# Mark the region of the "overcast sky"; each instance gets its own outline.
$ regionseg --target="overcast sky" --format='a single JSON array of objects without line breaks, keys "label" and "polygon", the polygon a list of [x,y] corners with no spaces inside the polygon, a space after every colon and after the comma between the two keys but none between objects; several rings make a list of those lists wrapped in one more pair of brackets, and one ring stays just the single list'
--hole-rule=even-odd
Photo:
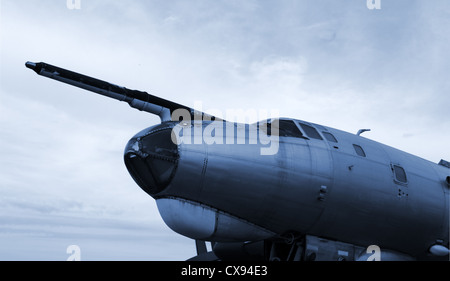
[{"label": "overcast sky", "polygon": [[199,100],[204,110],[251,109],[277,110],[283,116],[314,122],[354,133],[361,128],[373,129],[364,136],[435,162],[442,158],[450,160],[449,72],[450,58],[450,1],[381,0],[381,9],[367,9],[366,0],[205,1],[128,1],[82,0],[80,9],[69,9],[66,0],[1,0],[0,49],[0,260],[67,260],[67,246],[74,244],[81,248],[81,260],[185,260],[195,254],[194,242],[171,231],[160,218],[155,202],[134,183],[123,164],[123,150],[128,140],[137,132],[159,122],[158,117],[132,109],[126,104],[42,77],[24,67],[26,61],[45,62],[130,88],[142,90],[188,106]]}]

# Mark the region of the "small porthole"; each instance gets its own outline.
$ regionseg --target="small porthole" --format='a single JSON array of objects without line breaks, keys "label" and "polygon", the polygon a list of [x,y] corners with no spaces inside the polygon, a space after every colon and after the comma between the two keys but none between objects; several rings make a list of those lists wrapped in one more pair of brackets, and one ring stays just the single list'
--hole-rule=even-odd
[{"label": "small porthole", "polygon": [[398,165],[394,165],[392,166],[396,182],[406,184],[407,182],[407,178],[405,170],[400,166]]}]

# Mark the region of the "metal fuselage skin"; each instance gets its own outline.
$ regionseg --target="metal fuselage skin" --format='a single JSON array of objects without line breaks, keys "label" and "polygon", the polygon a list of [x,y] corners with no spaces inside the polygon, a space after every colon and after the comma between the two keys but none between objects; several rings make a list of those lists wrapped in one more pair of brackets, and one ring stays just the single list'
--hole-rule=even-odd
[{"label": "metal fuselage skin", "polygon": [[[194,239],[223,242],[255,241],[292,233],[317,236],[365,247],[373,245],[407,254],[412,257],[421,257],[437,240],[440,244],[449,245],[449,187],[446,182],[450,169],[360,136],[327,127],[298,120],[285,119],[294,123],[304,136],[308,136],[300,124],[314,127],[321,139],[280,136],[277,140],[277,153],[270,155],[261,155],[262,145],[252,139],[249,127],[230,123],[235,128],[231,138],[224,133],[222,143],[213,143],[195,140],[190,136],[178,136],[174,144],[167,148],[168,142],[172,142],[174,128],[180,130],[183,126],[202,131],[211,123],[194,121],[190,123],[168,122],[146,129],[131,139],[125,150],[125,160],[128,169],[138,184],[156,200],[162,217],[168,226],[178,233]],[[159,159],[170,161],[166,169],[148,172],[163,174],[161,184],[149,183],[141,178],[146,169],[130,163],[140,155],[144,158],[153,153]],[[398,181],[393,166],[402,167],[406,178]],[[331,141],[324,136],[328,133],[333,135],[336,141]],[[363,154],[358,154],[354,145],[363,149]],[[162,151],[154,142],[164,143]],[[151,137],[159,133],[159,137]],[[162,157],[155,154],[162,153]]]}]

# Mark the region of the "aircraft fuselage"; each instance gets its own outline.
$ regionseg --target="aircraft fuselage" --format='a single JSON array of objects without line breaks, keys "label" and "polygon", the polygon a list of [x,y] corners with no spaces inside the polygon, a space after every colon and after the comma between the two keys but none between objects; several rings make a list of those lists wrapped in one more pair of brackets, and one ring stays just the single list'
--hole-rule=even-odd
[{"label": "aircraft fuselage", "polygon": [[[270,155],[261,155],[261,149],[268,146],[251,139],[259,136],[260,131],[252,135],[251,126],[224,122],[212,135],[216,138],[214,143],[208,142],[210,135],[202,134],[203,141],[195,143],[193,135],[196,127],[204,131],[213,122],[167,122],[142,131],[130,141],[125,151],[125,160],[130,172],[140,186],[156,200],[162,217],[168,226],[177,232],[193,239],[220,242],[239,242],[263,240],[292,233],[316,236],[361,246],[377,245],[381,248],[397,251],[415,257],[423,256],[434,244],[448,245],[449,217],[448,207],[449,187],[446,181],[450,169],[363,137],[327,127],[298,120],[281,119],[277,153]],[[170,142],[173,155],[171,167],[163,171],[156,171],[151,163],[165,160],[150,160],[161,145],[165,150]],[[138,168],[130,164],[145,147],[152,147],[153,151],[139,161],[144,167]],[[180,126],[192,133],[178,136],[176,144],[171,141],[175,132],[180,132]],[[157,188],[158,174],[165,174],[164,183]],[[225,129],[227,125],[235,128],[230,139]],[[153,183],[144,178],[150,175],[156,175]],[[148,172],[147,176],[141,177],[137,171]],[[217,134],[222,137],[224,141],[217,141]],[[142,145],[147,142],[153,145]]]}]

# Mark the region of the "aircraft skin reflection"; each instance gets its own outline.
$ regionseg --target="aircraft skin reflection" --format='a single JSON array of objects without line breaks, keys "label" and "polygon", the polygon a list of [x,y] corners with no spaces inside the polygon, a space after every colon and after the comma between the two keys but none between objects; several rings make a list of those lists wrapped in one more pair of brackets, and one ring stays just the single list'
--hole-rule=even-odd
[{"label": "aircraft skin reflection", "polygon": [[[381,250],[380,260],[448,259],[449,237],[449,210],[450,164],[443,160],[437,164],[355,134],[316,124],[288,118],[261,121],[256,124],[238,124],[217,119],[195,110],[142,92],[128,89],[44,63],[27,62],[26,66],[41,75],[129,103],[133,107],[160,116],[162,122],[140,132],[129,141],[124,152],[124,160],[129,173],[140,187],[155,199],[162,218],[171,229],[180,234],[196,240],[198,251],[197,259],[243,260],[251,259],[272,260],[363,260],[367,257],[366,248],[376,244]],[[180,109],[186,111],[189,118],[171,120],[170,116]],[[212,241],[214,250],[207,252],[201,241]],[[275,148],[274,153],[260,153],[269,147]],[[201,132],[201,141],[195,141],[196,132]]]}]

